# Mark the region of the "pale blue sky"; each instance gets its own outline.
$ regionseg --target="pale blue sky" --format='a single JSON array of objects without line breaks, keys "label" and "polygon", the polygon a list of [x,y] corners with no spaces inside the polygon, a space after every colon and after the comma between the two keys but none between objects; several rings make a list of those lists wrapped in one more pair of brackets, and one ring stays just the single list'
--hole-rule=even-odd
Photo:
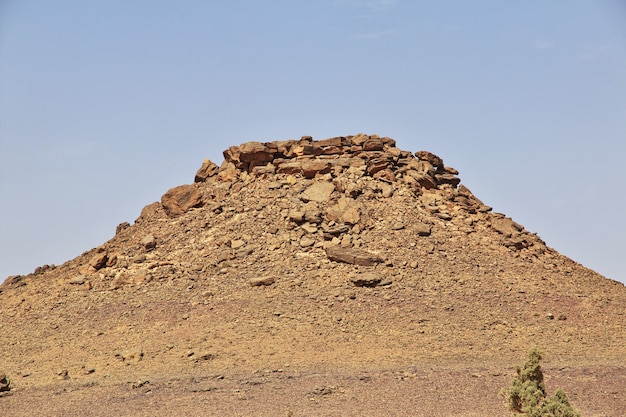
[{"label": "pale blue sky", "polygon": [[392,136],[404,150],[431,150],[460,171],[461,181],[485,202],[539,234],[554,249],[611,278],[626,282],[626,197],[622,186],[626,175],[626,2],[618,0],[440,1],[377,0],[179,1],[0,0],[0,280],[12,274],[26,274],[43,264],[60,264],[111,238],[118,223],[135,220],[144,205],[158,200],[169,187],[191,182],[204,157],[221,164],[223,148],[251,140],[269,141],[311,135],[318,139],[361,132]]}]

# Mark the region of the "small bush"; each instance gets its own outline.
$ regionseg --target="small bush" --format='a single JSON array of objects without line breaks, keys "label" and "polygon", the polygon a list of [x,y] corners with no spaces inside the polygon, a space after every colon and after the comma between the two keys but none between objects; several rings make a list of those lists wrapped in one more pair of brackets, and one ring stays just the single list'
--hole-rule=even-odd
[{"label": "small bush", "polygon": [[521,413],[529,417],[580,417],[579,412],[570,405],[567,395],[562,389],[557,389],[553,397],[546,399],[544,379],[540,364],[542,357],[542,352],[535,347],[530,350],[527,361],[522,367],[516,366],[516,376],[513,380],[509,389],[500,392],[505,398],[509,409],[517,413]]},{"label": "small bush", "polygon": [[539,417],[547,416],[562,417],[580,417],[580,413],[570,405],[567,394],[563,390],[558,388],[553,396],[543,402],[538,414],[532,415]]}]

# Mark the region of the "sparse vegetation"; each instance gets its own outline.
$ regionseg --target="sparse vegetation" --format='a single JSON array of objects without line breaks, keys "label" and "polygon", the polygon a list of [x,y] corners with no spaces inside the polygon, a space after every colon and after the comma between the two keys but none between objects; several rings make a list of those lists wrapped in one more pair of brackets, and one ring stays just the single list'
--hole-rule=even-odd
[{"label": "sparse vegetation", "polygon": [[530,417],[580,417],[580,413],[570,405],[567,394],[560,388],[556,390],[554,396],[546,399],[546,395],[543,374],[540,364],[542,357],[541,351],[537,347],[533,347],[528,354],[528,359],[522,367],[516,366],[516,371],[517,375],[511,383],[509,390],[504,390],[500,393],[506,398],[507,404],[510,410],[524,415]]}]

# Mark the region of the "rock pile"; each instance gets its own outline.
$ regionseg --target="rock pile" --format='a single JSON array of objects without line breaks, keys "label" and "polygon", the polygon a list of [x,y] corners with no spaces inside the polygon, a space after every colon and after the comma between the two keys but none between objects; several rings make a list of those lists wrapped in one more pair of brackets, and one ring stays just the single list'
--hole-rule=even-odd
[{"label": "rock pile", "polygon": [[202,181],[212,175],[217,175],[223,178],[231,178],[237,170],[257,175],[270,174],[287,174],[298,175],[309,179],[321,174],[329,173],[335,176],[348,169],[389,183],[401,181],[412,186],[419,195],[422,188],[429,189],[445,184],[457,186],[460,180],[455,169],[444,166],[442,159],[429,152],[421,151],[414,154],[397,148],[395,140],[375,135],[359,134],[354,136],[337,137],[316,141],[309,136],[305,136],[298,140],[266,142],[248,142],[238,146],[232,146],[224,152],[224,164],[218,169],[210,161],[206,161],[196,175],[196,181]]},{"label": "rock pile", "polygon": [[[275,175],[289,175],[306,179],[311,179],[325,175],[337,180],[332,184],[320,184],[302,194],[303,201],[324,202],[334,190],[345,193],[347,197],[354,198],[364,191],[358,184],[358,178],[367,177],[377,180],[376,189],[369,190],[388,198],[393,194],[394,184],[401,184],[409,188],[417,196],[430,189],[445,189],[455,202],[463,205],[472,212],[489,210],[464,186],[458,187],[460,180],[456,169],[445,166],[441,158],[427,151],[412,152],[397,149],[395,139],[373,135],[359,134],[354,136],[336,137],[317,141],[308,136],[295,140],[264,142],[248,142],[238,146],[232,146],[223,152],[225,160],[220,167],[206,158],[196,175],[195,182],[201,183],[215,177],[219,182],[231,182],[247,177],[264,177]],[[179,216],[192,208],[202,206],[203,202],[200,191],[191,185],[183,185],[171,189],[163,196],[161,202],[166,213],[171,217]],[[335,211],[328,214],[331,220],[352,224],[357,223],[354,211],[347,210],[347,200],[342,200]],[[445,211],[438,215],[444,219],[447,215]]]},{"label": "rock pile", "polygon": [[[528,258],[538,257],[548,249],[540,239],[509,218],[493,212],[460,183],[457,169],[445,166],[441,158],[427,151],[410,152],[398,149],[394,139],[374,135],[357,134],[314,141],[309,135],[297,140],[265,142],[249,142],[226,149],[221,167],[207,159],[196,173],[194,183],[171,188],[162,196],[161,201],[146,206],[133,226],[125,222],[117,227],[115,239],[89,252],[68,281],[73,287],[87,290],[104,285],[110,289],[141,285],[173,271],[182,252],[194,268],[206,272],[228,270],[227,266],[253,258],[272,259],[276,249],[289,251],[287,244],[305,252],[320,249],[325,258],[336,263],[364,267],[397,263],[418,266],[418,259],[404,260],[400,249],[405,241],[416,239],[410,249],[419,248],[425,254],[433,254],[437,247],[447,246],[451,237],[490,232],[489,246],[503,246]],[[271,274],[249,277],[250,286],[272,286],[276,279]],[[211,230],[210,234],[191,246],[201,248],[190,252],[187,232],[201,233],[205,229]],[[364,285],[359,278],[351,280],[356,286],[375,286],[387,280],[370,280]],[[248,232],[242,236],[234,235],[231,223]],[[6,281],[8,285],[24,285],[20,276]],[[184,234],[179,229],[181,224],[187,224]],[[386,241],[391,234],[400,240]],[[39,268],[37,274],[48,270]],[[185,274],[191,273],[186,266]]]},{"label": "rock pile", "polygon": [[[418,151],[414,153],[398,149],[393,138],[361,134],[314,140],[309,136],[304,136],[299,140],[263,142],[248,142],[238,146],[232,146],[223,152],[224,162],[220,167],[206,158],[196,175],[194,183],[203,183],[212,178],[222,183],[257,177],[286,176],[308,179],[325,179],[327,182],[316,182],[299,196],[304,203],[320,203],[328,201],[333,192],[343,193],[343,197],[324,212],[325,219],[341,225],[330,227],[325,223],[324,232],[327,239],[332,235],[337,236],[345,225],[355,225],[361,221],[360,210],[353,200],[363,193],[373,193],[385,197],[391,197],[398,188],[406,187],[423,202],[432,215],[446,221],[451,220],[450,204],[456,205],[469,213],[486,213],[492,210],[474,196],[468,188],[460,184],[457,169],[446,167],[442,158],[427,151]],[[161,202],[164,210],[171,217],[178,217],[193,208],[204,204],[200,190],[192,185],[182,185],[169,190],[162,198]],[[537,238],[530,239],[524,227],[497,213],[489,219],[492,228],[505,238],[503,244],[510,249],[519,250],[532,246],[534,241],[544,244]],[[297,223],[321,223],[320,211],[312,204],[304,211],[294,210],[290,215],[291,220]],[[420,236],[429,236],[430,225],[417,224]],[[428,190],[438,190],[442,193],[427,193]],[[367,182],[364,178],[376,180]]]},{"label": "rock pile", "polygon": [[[255,230],[259,237],[227,239],[204,258],[217,268],[248,258],[251,253],[260,251],[253,246],[266,239],[268,248],[284,247],[284,242],[292,242],[300,250],[323,249],[329,261],[360,266],[370,266],[392,262],[389,258],[363,249],[362,231],[381,227],[380,222],[385,222],[388,232],[402,231],[404,238],[430,237],[434,227],[451,232],[455,230],[467,234],[489,229],[500,237],[491,241],[515,251],[530,249],[523,256],[537,256],[547,249],[540,239],[503,215],[494,213],[461,184],[457,169],[446,167],[442,158],[427,151],[410,152],[398,149],[394,139],[373,135],[357,134],[320,140],[305,136],[298,140],[263,142],[249,142],[226,149],[221,167],[206,158],[196,173],[194,183],[173,188],[164,194],[160,202],[145,207],[137,223],[147,222],[164,214],[172,220],[184,217],[190,211],[199,210],[197,214],[210,212],[216,221],[225,222],[235,213],[242,229]],[[139,243],[146,251],[129,259],[130,264],[143,264],[163,239],[147,233]],[[390,200],[396,195],[409,207],[402,217],[398,211],[384,209],[376,210],[374,200]],[[152,273],[140,278],[130,277],[124,268],[114,273],[113,288],[145,281]],[[273,285],[275,278],[262,276],[250,279],[251,286]],[[97,271],[105,265],[106,259],[97,253],[90,263]],[[244,220],[249,210],[258,216],[257,223],[248,225]],[[429,242],[423,246],[426,253],[433,253],[435,245]],[[384,280],[374,280],[366,286],[374,286]],[[275,203],[282,209],[279,214],[273,211]],[[118,227],[118,233],[125,234],[127,227]],[[360,279],[351,280],[357,286],[362,285]],[[245,197],[249,191],[254,197],[252,201]],[[391,207],[399,207],[395,199]],[[437,241],[436,237],[423,242]],[[181,245],[174,250],[185,250]],[[373,247],[375,253],[382,248]],[[268,231],[268,237],[260,239]]]}]

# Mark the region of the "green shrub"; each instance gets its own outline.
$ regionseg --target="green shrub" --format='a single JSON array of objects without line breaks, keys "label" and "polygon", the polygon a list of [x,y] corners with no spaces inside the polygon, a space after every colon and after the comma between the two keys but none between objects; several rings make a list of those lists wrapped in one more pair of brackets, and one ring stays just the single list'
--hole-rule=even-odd
[{"label": "green shrub", "polygon": [[538,348],[534,347],[530,351],[528,355],[528,359],[522,367],[516,366],[516,376],[513,380],[508,390],[504,390],[500,393],[505,397],[509,409],[517,413],[521,413],[529,417],[580,417],[579,412],[570,405],[567,395],[563,390],[557,389],[554,395],[546,400],[546,395],[543,374],[540,364],[542,357],[542,353]]},{"label": "green shrub", "polygon": [[555,391],[554,396],[544,401],[541,405],[540,412],[532,416],[542,417],[546,416],[563,417],[580,417],[580,413],[570,405],[567,394],[560,388]]}]

